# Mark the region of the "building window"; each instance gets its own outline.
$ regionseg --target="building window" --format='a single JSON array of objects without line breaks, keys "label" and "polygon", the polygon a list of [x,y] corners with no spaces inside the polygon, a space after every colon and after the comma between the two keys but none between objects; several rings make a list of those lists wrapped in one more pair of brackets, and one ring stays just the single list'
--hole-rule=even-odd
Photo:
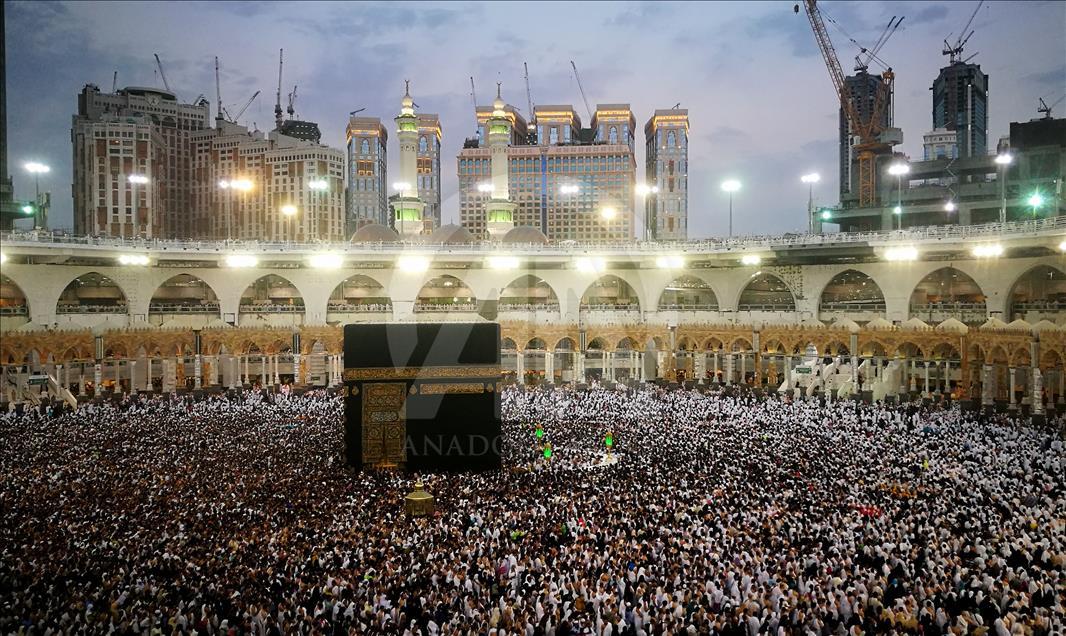
[{"label": "building window", "polygon": [[425,136],[421,136],[419,142],[419,153],[427,153],[428,147],[427,140]]},{"label": "building window", "polygon": [[549,143],[553,145],[558,144],[559,142],[558,127],[552,126],[549,131]]},{"label": "building window", "polygon": [[667,146],[671,148],[676,147],[676,137],[675,132],[671,131],[668,134],[667,142]]},{"label": "building window", "polygon": [[613,126],[609,128],[609,143],[613,145],[618,143],[618,132],[617,127]]},{"label": "building window", "polygon": [[366,139],[362,139],[360,149],[361,154],[365,156],[369,154],[369,141]]}]

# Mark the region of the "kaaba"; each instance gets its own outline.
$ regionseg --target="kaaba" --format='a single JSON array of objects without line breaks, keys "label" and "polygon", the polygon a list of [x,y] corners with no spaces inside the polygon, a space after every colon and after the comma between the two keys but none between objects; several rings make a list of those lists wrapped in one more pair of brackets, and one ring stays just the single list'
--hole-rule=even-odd
[{"label": "kaaba", "polygon": [[500,333],[498,323],[381,323],[345,325],[344,336],[345,461],[355,468],[395,467],[411,471],[460,471],[497,469],[501,467],[500,371]]}]

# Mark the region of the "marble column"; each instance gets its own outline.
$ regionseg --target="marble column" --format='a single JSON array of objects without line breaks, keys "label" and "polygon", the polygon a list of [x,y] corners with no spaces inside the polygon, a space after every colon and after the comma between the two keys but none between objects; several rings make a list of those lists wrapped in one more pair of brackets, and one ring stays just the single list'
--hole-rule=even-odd
[{"label": "marble column", "polygon": [[995,396],[994,386],[995,378],[993,365],[989,364],[985,364],[982,368],[981,405],[986,406],[992,406],[994,402],[994,394]]},{"label": "marble column", "polygon": [[726,385],[730,387],[733,383],[733,381],[735,358],[735,354],[731,353],[726,353],[726,360],[725,370],[726,380]]},{"label": "marble column", "polygon": [[130,382],[130,393],[133,394],[137,393],[137,384],[136,369],[137,361],[133,360],[129,360]]},{"label": "marble column", "polygon": [[94,366],[94,395],[100,395],[102,390],[103,366],[101,363],[97,362]]},{"label": "marble column", "polygon": [[925,360],[924,367],[924,387],[923,398],[931,398],[930,387],[930,362]]},{"label": "marble column", "polygon": [[299,353],[293,353],[293,382],[294,386],[300,386],[303,381],[300,370],[300,361],[301,357]]},{"label": "marble column", "polygon": [[716,382],[718,381],[719,363],[719,354],[717,350],[713,352],[713,375]]},{"label": "marble column", "polygon": [[1013,366],[1008,368],[1009,390],[1009,407],[1012,411],[1017,408],[1016,393],[1016,370]]},{"label": "marble column", "polygon": [[544,355],[545,371],[545,383],[554,384],[554,361],[555,351],[545,351]]},{"label": "marble column", "polygon": [[1044,413],[1043,396],[1043,378],[1040,369],[1035,366],[1031,368],[1031,400],[1032,404],[1031,411],[1032,415],[1041,415]]},{"label": "marble column", "polygon": [[199,353],[194,356],[194,389],[202,389],[202,357]]},{"label": "marble column", "polygon": [[584,383],[586,380],[584,365],[584,353],[580,351],[574,351],[574,364],[573,379],[574,383]]},{"label": "marble column", "polygon": [[524,351],[519,350],[515,352],[516,358],[516,383],[525,385],[524,373],[525,371],[524,358]]}]

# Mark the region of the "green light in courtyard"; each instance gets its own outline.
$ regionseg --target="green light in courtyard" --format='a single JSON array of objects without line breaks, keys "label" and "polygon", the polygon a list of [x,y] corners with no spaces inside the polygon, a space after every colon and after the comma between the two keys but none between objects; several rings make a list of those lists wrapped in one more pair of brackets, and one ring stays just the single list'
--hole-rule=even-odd
[{"label": "green light in courtyard", "polygon": [[832,218],[832,214],[831,210],[827,209],[823,209],[820,215],[822,220],[829,220]]},{"label": "green light in courtyard", "polygon": [[21,207],[21,211],[25,214],[29,215],[34,213],[34,209],[33,205],[29,204],[26,204]]},{"label": "green light in courtyard", "polygon": [[1029,206],[1034,208],[1038,208],[1042,206],[1045,201],[1043,195],[1038,191],[1036,191],[1032,194],[1031,194],[1027,201]]}]

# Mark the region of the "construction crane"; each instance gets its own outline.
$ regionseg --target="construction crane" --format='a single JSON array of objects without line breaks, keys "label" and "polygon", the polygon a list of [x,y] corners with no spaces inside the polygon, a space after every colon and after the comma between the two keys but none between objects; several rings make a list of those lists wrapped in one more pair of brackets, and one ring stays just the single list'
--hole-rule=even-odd
[{"label": "construction crane", "polygon": [[295,118],[295,106],[294,106],[297,94],[297,85],[294,85],[293,91],[288,94],[288,105],[286,110],[290,120]]},{"label": "construction crane", "polygon": [[115,70],[114,73],[113,77],[112,94],[114,94],[117,90],[117,70]]},{"label": "construction crane", "polygon": [[949,43],[950,34],[944,40],[945,47],[942,52],[943,55],[949,56],[949,63],[954,64],[960,61],[964,63],[974,56],[971,56],[965,60],[960,60],[963,49],[966,44],[975,31],[969,29],[980,9],[984,5],[984,0],[980,0],[977,5],[966,24],[960,32],[958,37],[954,43]]},{"label": "construction crane", "polygon": [[276,128],[280,129],[283,122],[283,113],[281,105],[282,70],[283,68],[283,49],[279,49],[279,71],[278,84],[276,96],[276,102],[274,111],[275,117]]},{"label": "construction crane", "polygon": [[159,55],[156,53],[154,55],[157,65],[159,73],[165,88],[168,92],[172,92],[164,72]]},{"label": "construction crane", "polygon": [[471,96],[473,107],[474,114],[475,118],[475,135],[478,128],[477,109],[477,103],[475,85],[473,76],[470,76]]},{"label": "construction crane", "polygon": [[[855,70],[859,72],[864,72],[868,71],[871,61],[876,61],[883,69],[890,70],[890,67],[877,55],[895,32],[903,21],[904,17],[893,16],[888,23],[877,40],[872,47],[868,48],[861,46],[853,39],[849,37],[850,40],[859,47],[860,53],[855,58]],[[865,55],[865,59],[861,58]]]},{"label": "construction crane", "polygon": [[220,124],[224,118],[222,102],[220,90],[219,67],[219,60],[217,56],[215,56],[215,67],[216,89],[217,110],[216,113],[216,128],[221,128]]},{"label": "construction crane", "polygon": [[523,62],[525,83],[527,95],[528,116],[530,117],[530,125],[535,123],[534,109],[531,94],[527,62]]},{"label": "construction crane", "polygon": [[[839,100],[840,105],[854,134],[860,139],[854,146],[858,156],[859,170],[859,202],[862,207],[875,206],[878,202],[876,157],[889,151],[891,146],[879,139],[882,128],[882,116],[892,88],[894,74],[890,68],[880,76],[880,81],[876,88],[874,101],[868,117],[864,119],[860,116],[823,19],[815,0],[805,0],[803,5]],[[793,10],[798,13],[800,5],[796,5]]]},{"label": "construction crane", "polygon": [[583,88],[576,65],[572,59],[570,62],[574,72],[575,79],[577,84],[589,117],[591,123],[593,115]]},{"label": "construction crane", "polygon": [[1037,110],[1038,113],[1043,114],[1043,119],[1052,119],[1052,109],[1065,99],[1066,99],[1066,94],[1050,105],[1045,102],[1044,98],[1038,98],[1039,102],[1039,106]]},{"label": "construction crane", "polygon": [[240,109],[235,116],[230,116],[227,110],[225,113],[228,121],[233,123],[237,123],[239,119],[245,112],[259,95],[261,91],[257,90],[244,104]]},{"label": "construction crane", "polygon": [[350,117],[352,117],[357,114],[366,110],[365,106],[364,108],[360,108],[349,113]]}]

